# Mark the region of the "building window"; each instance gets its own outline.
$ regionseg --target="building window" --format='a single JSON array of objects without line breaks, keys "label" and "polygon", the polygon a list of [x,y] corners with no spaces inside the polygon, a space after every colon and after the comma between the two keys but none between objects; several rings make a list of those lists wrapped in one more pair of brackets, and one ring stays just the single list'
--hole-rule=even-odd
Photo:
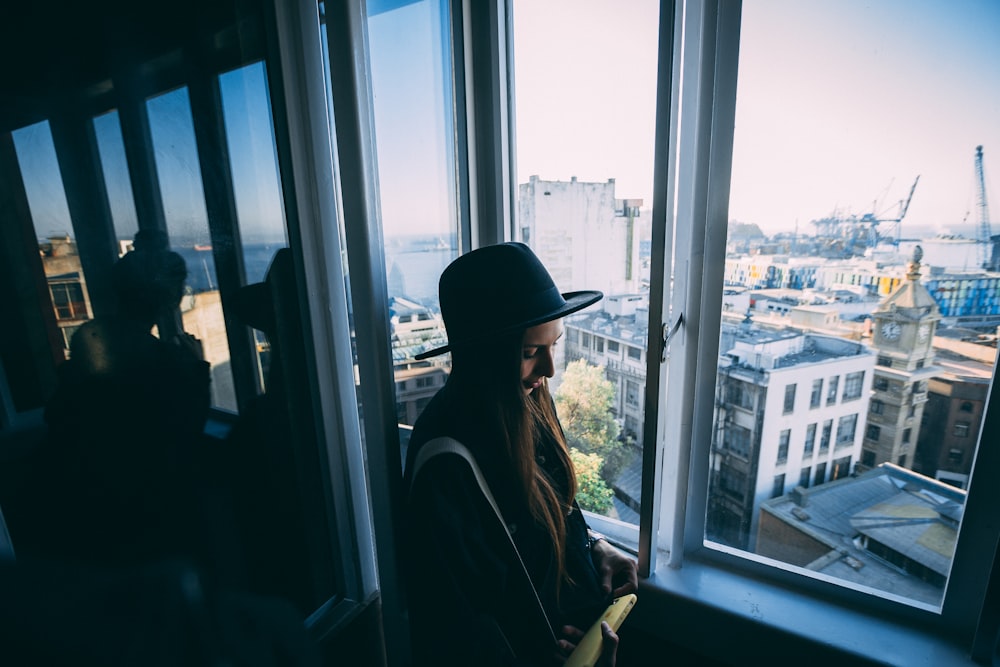
[{"label": "building window", "polygon": [[876,453],[871,450],[865,449],[862,453],[862,464],[865,466],[870,468],[875,466],[876,458]]},{"label": "building window", "polygon": [[826,480],[826,469],[827,465],[824,461],[816,465],[813,486],[822,485]]},{"label": "building window", "polygon": [[58,320],[64,320],[87,319],[88,315],[85,300],[81,283],[77,282],[49,283],[52,301]]},{"label": "building window", "polygon": [[741,499],[744,497],[746,489],[746,475],[730,466],[724,464],[720,470],[719,479],[721,491],[730,496]]},{"label": "building window", "polygon": [[833,420],[826,420],[823,425],[823,428],[821,434],[819,451],[821,455],[829,450]]},{"label": "building window", "polygon": [[831,481],[843,478],[849,475],[851,471],[851,458],[850,456],[834,459],[831,470]]},{"label": "building window", "polygon": [[911,435],[912,429],[908,428],[903,430],[902,444],[909,444],[911,441]]},{"label": "building window", "polygon": [[617,353],[621,350],[618,342],[613,340],[608,340],[607,349],[609,353]]},{"label": "building window", "polygon": [[915,365],[916,370],[917,369],[923,369],[925,364],[925,360],[918,360]]},{"label": "building window", "polygon": [[595,336],[596,351],[603,354],[605,347],[605,339],[601,337]]},{"label": "building window", "polygon": [[828,380],[827,401],[827,405],[832,405],[836,403],[837,394],[839,383],[839,376],[833,376]]},{"label": "building window", "polygon": [[857,399],[861,397],[864,377],[864,371],[850,373],[845,376],[845,381],[842,399],[844,401]]},{"label": "building window", "polygon": [[891,357],[883,355],[879,355],[877,358],[877,365],[889,368],[893,365]]},{"label": "building window", "polygon": [[890,384],[888,378],[884,377],[877,376],[874,378],[873,385],[874,389],[880,391],[888,391]]},{"label": "building window", "polygon": [[724,433],[724,448],[744,458],[749,457],[751,446],[751,431],[738,425],[733,424],[728,427]]},{"label": "building window", "polygon": [[853,443],[855,435],[858,415],[853,414],[840,417],[838,424],[837,435],[837,447],[847,446]]},{"label": "building window", "polygon": [[804,447],[804,456],[808,457],[812,456],[814,448],[817,425],[816,423],[811,423],[807,425]]},{"label": "building window", "polygon": [[810,397],[810,409],[820,407],[821,401],[823,380],[821,378],[813,381]]},{"label": "building window", "polygon": [[627,346],[627,354],[630,359],[637,361],[641,361],[642,352],[640,349],[633,346]]},{"label": "building window", "polygon": [[796,390],[796,384],[790,384],[785,387],[783,406],[783,413],[787,414],[794,411],[794,407]]},{"label": "building window", "polygon": [[798,485],[804,488],[809,488],[810,484],[811,472],[811,467],[806,467],[801,469],[800,474]]},{"label": "building window", "polygon": [[566,338],[568,343],[575,344],[579,344],[579,331],[574,328],[566,327]]},{"label": "building window", "polygon": [[870,403],[870,411],[872,414],[881,415],[884,413],[884,405],[883,401],[877,399],[873,399]]},{"label": "building window", "polygon": [[951,465],[956,466],[961,466],[963,459],[963,451],[958,448],[950,448],[948,456],[948,460]]},{"label": "building window", "polygon": [[591,335],[585,332],[581,334],[581,347],[586,350],[589,350],[591,347]]},{"label": "building window", "polygon": [[786,462],[788,457],[789,444],[790,440],[790,429],[785,429],[780,432],[776,463],[778,464],[782,464]]},{"label": "building window", "polygon": [[965,412],[973,412],[974,408],[972,403],[968,401],[963,401],[960,406],[960,411]]},{"label": "building window", "polygon": [[639,386],[636,382],[630,381],[626,381],[626,404],[633,407],[639,407]]},{"label": "building window", "polygon": [[772,490],[771,497],[774,498],[784,495],[785,478],[785,474],[779,474],[774,477]]},{"label": "building window", "polygon": [[954,426],[953,433],[954,437],[968,437],[970,430],[970,422],[956,422]]},{"label": "building window", "polygon": [[881,429],[878,425],[867,425],[866,434],[866,438],[873,441],[879,441]]}]

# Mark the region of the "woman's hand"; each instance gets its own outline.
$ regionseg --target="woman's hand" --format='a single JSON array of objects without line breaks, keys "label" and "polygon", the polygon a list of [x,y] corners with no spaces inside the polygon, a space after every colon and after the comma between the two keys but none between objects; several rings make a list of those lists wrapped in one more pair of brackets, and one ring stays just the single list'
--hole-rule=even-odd
[{"label": "woman's hand", "polygon": [[[607,622],[602,621],[601,626],[602,638],[601,653],[594,667],[615,667],[617,650],[619,639],[617,635],[610,627]],[[563,638],[557,642],[563,655],[557,656],[559,663],[563,665],[585,634],[582,630],[572,626],[565,626],[560,630]]]},{"label": "woman's hand", "polygon": [[593,543],[592,550],[592,557],[602,583],[602,590],[612,598],[617,598],[623,595],[637,591],[637,563],[612,546],[604,538]]}]

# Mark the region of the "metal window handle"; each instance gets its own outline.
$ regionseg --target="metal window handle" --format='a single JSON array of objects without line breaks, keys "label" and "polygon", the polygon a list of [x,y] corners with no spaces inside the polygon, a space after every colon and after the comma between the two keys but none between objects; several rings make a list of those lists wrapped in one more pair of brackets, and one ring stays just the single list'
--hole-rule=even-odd
[{"label": "metal window handle", "polygon": [[666,361],[667,349],[668,340],[676,333],[683,321],[683,312],[677,316],[672,325],[668,328],[666,323],[661,325],[661,363]]}]

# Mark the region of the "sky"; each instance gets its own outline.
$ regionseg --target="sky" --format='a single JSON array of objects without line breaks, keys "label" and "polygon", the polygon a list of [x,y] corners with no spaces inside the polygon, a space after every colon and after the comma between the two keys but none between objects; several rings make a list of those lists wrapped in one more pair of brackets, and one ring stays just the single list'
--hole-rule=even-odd
[{"label": "sky", "polygon": [[[974,148],[983,144],[988,199],[996,219],[1000,193],[990,174],[1000,168],[1000,1],[958,0],[946,3],[924,0],[744,0],[729,219],[757,223],[766,231],[813,231],[810,221],[835,213],[894,217],[917,176],[920,180],[903,224],[903,236],[931,231],[974,233],[977,220]],[[651,0],[513,0],[516,181],[535,175],[550,180],[616,181],[616,196],[652,201],[653,142],[658,2]],[[369,30],[382,218],[386,236],[405,233],[449,234],[455,221],[454,130],[442,17],[445,0],[422,0],[370,16]],[[258,64],[220,77],[240,224],[248,236],[281,234],[283,225],[264,69]],[[207,229],[187,93],[182,88],[150,100],[148,106],[169,224],[204,237]],[[38,235],[71,231],[48,128],[43,125],[14,133]],[[117,226],[135,228],[116,113],[95,120],[103,165]]]},{"label": "sky", "polygon": [[[983,144],[988,200],[995,199],[990,167],[1000,163],[1000,1],[962,0],[947,3],[922,0],[839,0],[835,3],[794,0],[744,0],[743,5],[730,219],[756,223],[766,231],[815,231],[810,221],[835,213],[897,217],[915,179],[920,179],[903,223],[903,232],[961,231],[978,220],[974,172],[975,147]],[[519,0],[515,5],[515,37],[519,181],[534,173],[551,180],[616,178],[617,196],[651,199],[656,2],[633,0],[627,3],[586,0]]]}]

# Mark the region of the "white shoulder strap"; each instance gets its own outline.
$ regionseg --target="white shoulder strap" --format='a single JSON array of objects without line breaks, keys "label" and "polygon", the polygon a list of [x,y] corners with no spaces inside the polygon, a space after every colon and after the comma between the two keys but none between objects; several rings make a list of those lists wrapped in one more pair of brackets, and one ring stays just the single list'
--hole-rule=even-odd
[{"label": "white shoulder strap", "polygon": [[449,453],[461,456],[469,465],[483,494],[493,509],[505,532],[531,590],[538,608],[550,634],[553,642],[557,641],[546,613],[511,534],[510,530],[480,469],[471,452],[462,444],[453,438],[442,436],[431,440],[425,443],[417,454],[411,479],[411,487],[422,467],[432,458],[439,455]]}]

